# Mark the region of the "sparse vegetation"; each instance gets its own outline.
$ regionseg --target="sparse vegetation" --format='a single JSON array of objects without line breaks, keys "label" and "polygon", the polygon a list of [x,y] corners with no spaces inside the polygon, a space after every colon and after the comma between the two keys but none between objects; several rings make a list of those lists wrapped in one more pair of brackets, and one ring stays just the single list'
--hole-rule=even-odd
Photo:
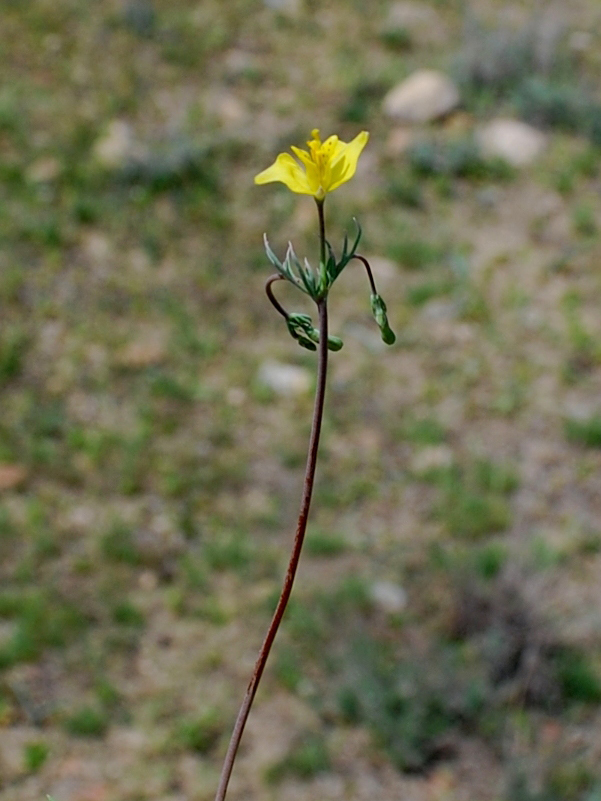
[{"label": "sparse vegetation", "polygon": [[103,710],[90,706],[84,706],[79,709],[69,716],[65,721],[65,728],[71,735],[85,737],[102,737],[107,730],[109,721],[107,715]]},{"label": "sparse vegetation", "polygon": [[37,772],[47,760],[49,753],[49,748],[45,743],[40,741],[41,742],[31,742],[26,745],[24,751],[24,761],[26,770],[31,773]]},{"label": "sparse vegetation", "polygon": [[[315,126],[349,140],[364,128],[372,135],[353,191],[342,188],[327,214],[334,246],[356,212],[399,345],[385,353],[371,330],[356,263],[335,289],[333,328],[346,342],[328,391],[316,496],[298,582],[256,704],[269,734],[260,768],[250,764],[258,748],[255,729],[244,743],[238,793],[252,799],[282,791],[303,800],[343,791],[355,798],[405,796],[404,770],[421,792],[495,801],[597,801],[601,646],[597,621],[601,504],[599,477],[601,334],[599,271],[601,110],[595,0],[565,6],[561,28],[550,13],[494,0],[483,17],[454,3],[402,4],[400,21],[390,20],[391,3],[129,0],[118,4],[4,0],[0,30],[0,64],[10,77],[0,94],[0,801],[47,786],[60,801],[63,783],[85,798],[211,797],[231,720],[284,569],[305,458],[313,358],[283,338],[260,293],[268,271],[261,248],[262,231],[272,231],[279,253],[291,236],[299,253],[315,261],[315,236],[304,205],[276,189],[259,197],[251,177],[281,149],[304,141]],[[381,109],[385,93],[418,68],[445,70],[461,90],[458,109],[424,126],[389,119]],[[486,123],[497,118],[518,118],[546,133],[539,160],[525,170],[483,153],[479,136]],[[285,394],[258,379],[265,361],[297,367],[299,386]],[[284,730],[291,747],[268,754]],[[490,769],[488,797],[474,776]],[[88,759],[100,776],[87,784]]]},{"label": "sparse vegetation", "polygon": [[302,738],[283,759],[273,765],[267,770],[266,778],[269,783],[277,783],[288,777],[294,777],[307,781],[322,772],[327,771],[330,767],[330,761],[325,741],[322,737],[313,735]]}]

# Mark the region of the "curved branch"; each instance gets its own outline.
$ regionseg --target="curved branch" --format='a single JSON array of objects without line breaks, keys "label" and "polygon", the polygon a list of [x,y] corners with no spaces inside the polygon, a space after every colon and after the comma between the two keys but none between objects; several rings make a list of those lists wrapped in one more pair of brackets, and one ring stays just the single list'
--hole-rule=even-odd
[{"label": "curved branch", "polygon": [[350,261],[351,260],[356,259],[362,262],[366,270],[371,289],[372,295],[378,295],[377,290],[375,282],[371,268],[367,259],[360,255],[356,254],[351,257]]},{"label": "curved branch", "polygon": [[272,284],[278,281],[286,280],[281,274],[274,274],[268,278],[265,285],[265,290],[268,298],[278,313],[282,315],[286,321],[288,319],[289,315],[273,294]]}]

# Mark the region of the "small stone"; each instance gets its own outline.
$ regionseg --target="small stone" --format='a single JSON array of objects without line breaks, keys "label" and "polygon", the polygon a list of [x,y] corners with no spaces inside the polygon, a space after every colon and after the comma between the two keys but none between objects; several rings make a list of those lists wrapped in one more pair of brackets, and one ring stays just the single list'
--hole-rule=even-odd
[{"label": "small stone", "polygon": [[547,137],[540,131],[527,124],[517,120],[499,118],[493,120],[476,133],[476,137],[483,154],[488,157],[500,157],[513,166],[520,167],[533,163],[546,147]]},{"label": "small stone", "polygon": [[159,579],[155,571],[148,569],[141,573],[138,579],[138,585],[141,590],[145,592],[151,592],[155,591],[159,583]]},{"label": "small stone", "polygon": [[404,589],[399,585],[395,583],[387,581],[377,581],[370,587],[370,595],[373,602],[387,614],[398,614],[406,608],[407,604],[407,595]]},{"label": "small stone", "polygon": [[208,113],[215,116],[221,125],[231,128],[238,129],[248,123],[249,116],[247,106],[232,92],[224,89],[220,89],[209,94],[206,100],[206,108]]},{"label": "small stone", "polygon": [[133,133],[130,125],[122,120],[115,119],[110,122],[105,133],[96,143],[93,150],[95,158],[101,166],[110,169],[114,169],[122,166],[134,153],[135,147]]},{"label": "small stone", "polygon": [[418,476],[423,475],[433,470],[444,469],[452,466],[454,460],[452,451],[450,447],[446,445],[438,445],[425,447],[417,452],[414,456],[411,463],[411,471]]},{"label": "small stone", "polygon": [[244,389],[240,387],[235,386],[228,389],[226,393],[226,400],[228,404],[234,407],[239,407],[243,406],[247,399],[247,394]]},{"label": "small stone", "polygon": [[0,464],[0,491],[5,491],[15,489],[22,485],[27,478],[27,471],[23,466],[14,464]]},{"label": "small stone", "polygon": [[482,208],[489,209],[497,207],[502,198],[502,192],[497,186],[490,186],[484,188],[476,193],[476,200]]},{"label": "small stone", "polygon": [[451,79],[443,73],[435,70],[421,70],[414,73],[408,78],[391,89],[384,98],[383,105],[384,113],[392,119],[411,123],[425,123],[443,117],[453,110],[460,102],[459,91]]},{"label": "small stone", "polygon": [[133,248],[128,255],[129,263],[133,271],[141,275],[146,274],[151,266],[151,261],[147,251],[141,248]]},{"label": "small stone", "polygon": [[109,239],[105,236],[97,232],[91,232],[83,238],[82,245],[85,255],[93,265],[104,265],[109,261],[113,254],[113,248]]},{"label": "small stone", "polygon": [[290,396],[303,394],[309,391],[312,383],[310,373],[304,368],[293,365],[285,364],[274,361],[267,361],[262,364],[258,373],[258,381],[278,394]]},{"label": "small stone", "polygon": [[419,45],[436,44],[443,42],[446,37],[446,30],[443,22],[436,10],[422,2],[417,2],[413,0],[405,0],[395,3],[391,6],[384,25],[381,30],[381,35],[385,37],[398,32],[405,32],[411,37],[411,42]]},{"label": "small stone", "polygon": [[60,175],[62,171],[62,166],[59,160],[53,157],[47,157],[38,159],[31,164],[27,171],[27,179],[33,183],[49,183],[57,179]]},{"label": "small stone", "polygon": [[83,504],[75,507],[69,510],[65,517],[65,527],[69,530],[84,533],[90,530],[96,524],[98,517],[97,511],[93,507]]}]

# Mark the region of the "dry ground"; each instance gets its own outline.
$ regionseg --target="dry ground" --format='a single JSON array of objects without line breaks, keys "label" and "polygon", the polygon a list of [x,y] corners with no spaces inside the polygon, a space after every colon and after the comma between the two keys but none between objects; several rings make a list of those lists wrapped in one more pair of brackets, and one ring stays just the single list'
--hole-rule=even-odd
[{"label": "dry ground", "polygon": [[[298,349],[264,299],[263,231],[279,251],[293,238],[297,251],[315,258],[316,234],[313,203],[278,186],[253,187],[252,176],[316,126],[348,140],[364,127],[372,133],[356,178],[328,199],[329,236],[336,245],[356,214],[399,342],[386,350],[372,324],[363,276],[351,267],[332,293],[332,326],[346,344],[332,359],[324,437],[309,536],[293,601],[250,720],[229,796],[235,799],[592,801],[601,797],[601,362],[599,37],[601,10],[596,0],[569,2],[569,8],[523,3],[426,2],[435,22],[399,30],[389,21],[391,3],[146,0],[4,0],[0,9],[0,495],[0,801],[118,801],[211,799],[234,717],[280,586],[297,510],[312,399],[313,355]],[[463,106],[443,121],[405,133],[383,116],[380,101],[389,88],[419,67],[444,68],[459,82]],[[519,115],[547,130],[548,146],[537,163],[520,171],[480,159],[470,136],[483,119]],[[301,367],[299,391],[280,395],[259,379],[269,361]]]}]

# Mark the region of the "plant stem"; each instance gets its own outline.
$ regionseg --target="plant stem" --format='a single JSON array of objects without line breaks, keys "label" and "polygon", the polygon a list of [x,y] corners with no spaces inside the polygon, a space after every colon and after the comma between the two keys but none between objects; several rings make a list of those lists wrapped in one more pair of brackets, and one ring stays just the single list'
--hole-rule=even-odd
[{"label": "plant stem", "polygon": [[[319,442],[323,416],[327,372],[328,352],[328,329],[327,298],[325,296],[317,302],[319,317],[320,336],[318,354],[317,382],[311,431],[300,511],[292,551],[280,597],[270,625],[260,650],[258,658],[236,721],[224,762],[215,801],[224,801],[237,752],[249,713],[274,640],[285,612],[291,593],[300,557],[306,530],[314,482]],[[323,228],[323,205],[318,204],[320,219],[320,241],[325,255],[325,236]]]},{"label": "plant stem", "polygon": [[285,320],[288,320],[289,315],[276,298],[273,292],[272,285],[273,284],[279,281],[286,280],[279,274],[274,274],[267,279],[265,286],[266,293],[270,301],[279,314],[283,316]]},{"label": "plant stem", "polygon": [[361,261],[365,268],[370,285],[372,295],[378,295],[377,290],[375,282],[371,268],[367,259],[361,255],[355,254],[351,259],[355,259]]}]

